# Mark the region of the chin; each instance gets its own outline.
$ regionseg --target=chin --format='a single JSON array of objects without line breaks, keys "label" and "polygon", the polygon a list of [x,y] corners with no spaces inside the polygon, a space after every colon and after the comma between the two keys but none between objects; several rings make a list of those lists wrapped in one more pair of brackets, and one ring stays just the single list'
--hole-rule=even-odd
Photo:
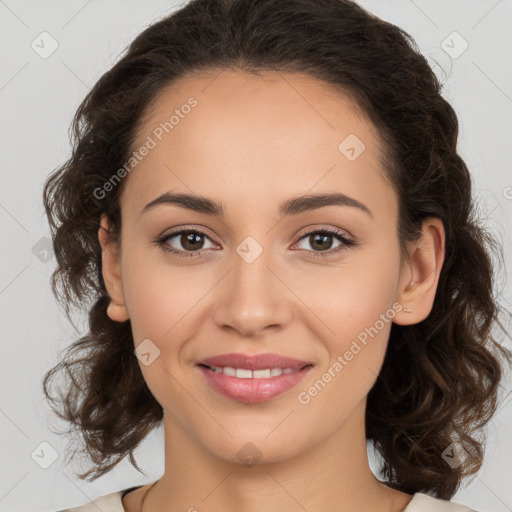
[{"label": "chin", "polygon": [[239,464],[246,467],[261,466],[268,464],[274,464],[286,461],[295,456],[299,453],[300,447],[295,439],[288,437],[276,435],[274,439],[270,439],[266,434],[261,432],[255,435],[238,435],[226,442],[209,447],[209,451],[216,457],[230,463]]}]

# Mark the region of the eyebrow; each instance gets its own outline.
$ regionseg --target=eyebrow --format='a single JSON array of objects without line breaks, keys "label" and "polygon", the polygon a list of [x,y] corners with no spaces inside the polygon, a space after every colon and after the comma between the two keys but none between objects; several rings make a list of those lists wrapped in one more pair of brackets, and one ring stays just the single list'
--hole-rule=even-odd
[{"label": "eyebrow", "polygon": [[[315,210],[323,207],[335,205],[338,206],[347,206],[357,208],[363,211],[373,219],[375,218],[370,210],[366,205],[355,199],[342,193],[319,193],[317,194],[310,194],[285,200],[279,206],[279,213],[281,217],[300,214],[306,211]],[[222,218],[226,215],[222,204],[203,196],[194,195],[182,193],[173,193],[170,191],[162,194],[150,202],[140,211],[139,216],[163,204],[174,205],[201,213]]]}]

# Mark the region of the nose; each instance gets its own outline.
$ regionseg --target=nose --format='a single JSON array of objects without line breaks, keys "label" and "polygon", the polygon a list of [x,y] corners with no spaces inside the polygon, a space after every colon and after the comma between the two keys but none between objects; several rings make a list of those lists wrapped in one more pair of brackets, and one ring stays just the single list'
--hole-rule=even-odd
[{"label": "nose", "polygon": [[233,264],[230,270],[219,285],[214,315],[214,319],[219,328],[226,330],[234,330],[239,336],[250,337],[259,337],[270,329],[278,330],[284,328],[291,320],[293,311],[292,302],[294,296],[288,287],[283,272],[278,270],[270,250],[265,250],[253,261],[235,253],[233,260]]}]

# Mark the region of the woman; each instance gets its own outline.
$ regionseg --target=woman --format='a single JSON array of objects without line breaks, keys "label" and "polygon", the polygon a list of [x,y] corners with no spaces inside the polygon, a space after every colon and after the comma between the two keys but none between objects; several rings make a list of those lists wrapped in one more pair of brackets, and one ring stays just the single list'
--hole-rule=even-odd
[{"label": "woman", "polygon": [[[500,355],[510,364],[510,355],[490,335],[500,310],[493,294],[491,252],[498,245],[473,216],[470,173],[456,150],[458,123],[453,108],[441,97],[438,80],[407,34],[346,0],[194,0],[138,35],[120,61],[98,81],[81,105],[74,119],[75,146],[71,159],[48,179],[43,193],[58,262],[52,285],[67,309],[91,295],[90,333],[72,346],[63,361],[45,376],[45,394],[53,374],[65,369],[72,378],[56,413],[78,428],[94,467],[79,478],[103,476],[127,455],[138,470],[132,452],[153,428],[163,422],[165,437],[165,472],[158,481],[98,498],[75,511],[143,512],[185,510],[345,510],[373,512],[466,511],[471,509],[450,501],[464,478],[480,470],[484,446],[474,433],[488,422],[497,408],[497,393],[502,374]],[[371,441],[382,458],[383,482],[374,476],[368,464],[366,441]]]}]

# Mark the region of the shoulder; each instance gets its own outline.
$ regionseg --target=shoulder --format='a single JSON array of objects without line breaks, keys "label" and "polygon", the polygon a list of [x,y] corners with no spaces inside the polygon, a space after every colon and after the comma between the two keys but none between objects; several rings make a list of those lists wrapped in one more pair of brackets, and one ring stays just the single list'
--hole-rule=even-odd
[{"label": "shoulder", "polygon": [[98,512],[99,510],[102,512],[125,512],[122,503],[122,495],[124,491],[120,491],[99,497],[92,501],[80,506],[66,509],[59,511],[60,512]]},{"label": "shoulder", "polygon": [[[478,512],[466,506],[457,503],[435,498],[423,493],[415,493],[411,501],[403,512]],[[58,512],[96,512],[100,510],[103,512],[125,512],[122,503],[122,494],[127,491],[119,491],[98,498],[81,506],[65,509]]]},{"label": "shoulder", "polygon": [[477,512],[477,511],[461,504],[436,498],[424,493],[415,493],[412,500],[411,500],[406,508],[403,512]]}]

